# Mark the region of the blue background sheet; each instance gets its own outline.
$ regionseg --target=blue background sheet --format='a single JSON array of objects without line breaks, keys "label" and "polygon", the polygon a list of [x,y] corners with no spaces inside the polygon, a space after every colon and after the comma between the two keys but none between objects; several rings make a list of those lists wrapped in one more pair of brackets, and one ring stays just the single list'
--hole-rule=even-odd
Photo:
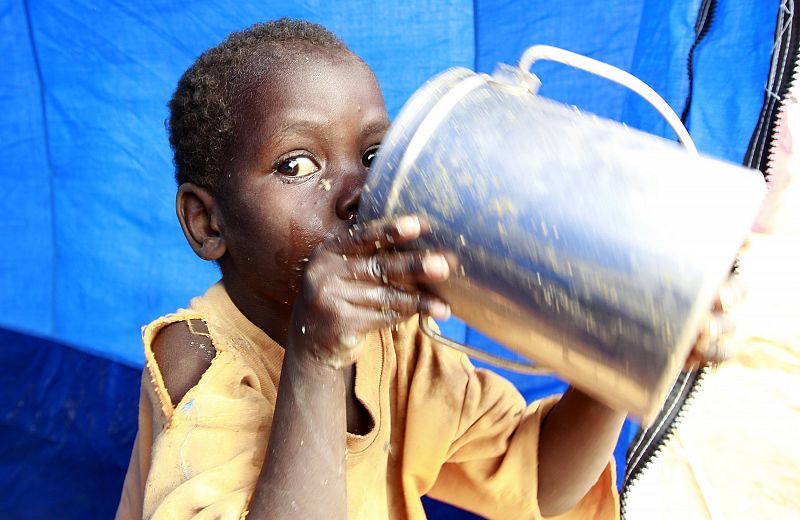
[{"label": "blue background sheet", "polygon": [[[203,50],[221,41],[231,31],[281,16],[306,18],[331,28],[376,71],[392,118],[411,93],[431,76],[453,65],[490,73],[497,62],[516,63],[525,47],[539,43],[555,45],[611,63],[640,77],[661,94],[680,115],[691,93],[687,125],[701,151],[741,163],[763,101],[780,0],[720,0],[702,40],[694,46],[701,0],[400,1],[366,2],[199,0],[189,3],[172,0],[0,0],[0,209],[7,217],[0,229],[0,336],[3,366],[0,380],[0,515],[5,518],[105,518],[113,515],[136,426],[139,374],[143,360],[139,328],[153,319],[184,305],[218,278],[216,268],[193,257],[174,215],[175,185],[165,127],[166,105],[180,75]],[[670,131],[650,107],[620,87],[557,64],[536,64],[544,95],[670,138]],[[563,389],[561,380],[507,374],[529,401]],[[449,335],[493,352],[501,348],[479,333],[452,319],[442,327]],[[628,423],[617,451],[621,456],[636,426]],[[429,503],[432,518],[454,514],[450,508]],[[686,67],[694,44],[692,83]]]}]

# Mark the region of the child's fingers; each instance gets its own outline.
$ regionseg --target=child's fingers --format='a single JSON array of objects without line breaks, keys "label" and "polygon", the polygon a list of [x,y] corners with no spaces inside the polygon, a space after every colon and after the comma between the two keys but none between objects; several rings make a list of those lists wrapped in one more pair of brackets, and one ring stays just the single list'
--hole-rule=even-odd
[{"label": "child's fingers", "polygon": [[405,291],[395,287],[369,284],[353,284],[344,293],[344,298],[349,304],[365,309],[376,311],[382,316],[378,325],[383,326],[396,324],[418,313],[430,314],[435,319],[447,320],[450,316],[450,310],[449,305],[433,295],[418,291]]},{"label": "child's fingers", "polygon": [[699,364],[710,363],[720,363],[732,357],[735,353],[732,347],[730,340],[735,331],[735,323],[723,314],[714,313],[709,316],[698,335],[696,342],[690,355],[686,362],[686,368],[690,368]]},{"label": "child's fingers", "polygon": [[732,315],[740,303],[745,299],[748,289],[739,277],[732,274],[720,288],[713,306],[713,311],[699,332],[694,346],[685,364],[685,369],[690,369],[702,364],[708,363],[717,364],[729,359],[735,355],[731,340],[735,332],[736,325]]},{"label": "child's fingers", "polygon": [[408,215],[390,219],[373,222],[363,226],[355,226],[349,229],[347,234],[325,243],[328,249],[341,254],[368,254],[416,239],[421,235],[429,231],[429,226],[424,218]]},{"label": "child's fingers", "polygon": [[729,313],[737,308],[740,303],[746,298],[747,292],[747,288],[744,282],[738,276],[731,276],[719,289],[716,301],[714,302],[713,311],[723,313]]},{"label": "child's fingers", "polygon": [[399,285],[417,282],[434,282],[446,280],[450,273],[450,267],[444,255],[438,253],[418,252],[400,252],[392,254],[380,254],[352,257],[347,260],[349,272],[355,280],[373,282],[377,284],[392,284]]}]

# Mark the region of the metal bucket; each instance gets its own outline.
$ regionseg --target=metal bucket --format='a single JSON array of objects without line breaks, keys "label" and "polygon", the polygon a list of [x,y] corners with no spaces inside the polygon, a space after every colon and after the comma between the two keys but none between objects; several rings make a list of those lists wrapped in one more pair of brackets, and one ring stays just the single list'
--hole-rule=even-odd
[{"label": "metal bucket", "polygon": [[[460,68],[441,73],[418,90],[406,104],[387,135],[365,184],[358,217],[363,221],[403,214],[424,214],[431,222],[432,232],[411,247],[451,251],[461,263],[449,281],[430,288],[451,304],[453,313],[478,330],[604,402],[648,423],[657,413],[686,358],[702,322],[749,229],[764,193],[763,178],[757,172],[690,152],[675,143],[537,96],[538,81],[527,69],[541,55],[587,69],[589,63],[611,80],[630,83],[631,76],[599,62],[546,47],[530,48],[520,68],[503,66],[491,77]],[[663,113],[665,102],[647,99]],[[674,127],[678,119],[670,109],[667,119]],[[692,149],[684,129],[680,139]],[[641,81],[632,88],[643,94]]]}]

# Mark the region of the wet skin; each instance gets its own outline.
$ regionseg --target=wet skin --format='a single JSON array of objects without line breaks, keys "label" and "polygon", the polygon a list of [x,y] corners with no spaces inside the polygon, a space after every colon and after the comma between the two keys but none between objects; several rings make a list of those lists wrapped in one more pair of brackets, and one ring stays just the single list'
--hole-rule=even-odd
[{"label": "wet skin", "polygon": [[226,287],[239,308],[252,321],[285,346],[286,329],[305,267],[314,247],[326,238],[343,234],[353,224],[361,187],[366,177],[368,164],[389,124],[381,94],[373,77],[363,65],[351,59],[336,65],[324,59],[322,64],[300,61],[269,78],[245,109],[233,148],[238,150],[229,167],[229,179],[221,201],[227,254],[221,261]]},{"label": "wet skin", "polygon": [[[387,233],[397,235],[396,224],[388,224],[389,231],[359,230],[352,234],[361,190],[370,164],[389,125],[384,103],[377,81],[367,66],[353,58],[311,56],[308,62],[302,57],[265,81],[245,107],[233,149],[238,151],[228,167],[229,179],[220,199],[221,232],[225,240],[226,253],[220,260],[225,286],[239,309],[280,344],[290,345],[288,326],[294,322],[308,334],[335,335],[315,338],[317,343],[333,343],[337,346],[321,345],[315,356],[324,362],[332,361],[341,335],[362,334],[398,319],[384,320],[370,311],[385,309],[391,296],[381,292],[371,301],[359,293],[386,285],[370,274],[377,267],[385,275],[387,270],[401,279],[426,277],[419,256],[384,255],[374,246],[375,238],[384,242]],[[329,303],[317,301],[326,270],[339,275],[338,280],[327,280],[326,291],[337,281],[348,280],[348,287],[337,287],[337,293],[348,304],[343,312],[340,299],[332,310]],[[319,331],[320,311],[335,310],[333,331]],[[435,300],[421,294],[422,304],[400,308],[413,314]],[[439,256],[428,260],[442,269]],[[294,305],[302,285],[301,305]],[[380,253],[380,260],[368,257]]]}]

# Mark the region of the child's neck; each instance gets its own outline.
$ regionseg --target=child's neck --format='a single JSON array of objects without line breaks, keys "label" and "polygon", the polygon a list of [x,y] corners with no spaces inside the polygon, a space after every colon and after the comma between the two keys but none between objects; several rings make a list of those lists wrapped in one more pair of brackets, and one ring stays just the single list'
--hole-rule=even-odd
[{"label": "child's neck", "polygon": [[[288,326],[290,322],[292,309],[291,304],[261,298],[248,289],[248,284],[236,276],[223,276],[222,282],[229,296],[241,313],[252,323],[261,329],[272,339],[285,349],[287,344]],[[364,406],[357,398],[355,394],[355,365],[344,368],[346,405],[347,431],[357,435],[366,435],[374,426],[371,416]]]},{"label": "child's neck", "polygon": [[292,309],[291,304],[268,299],[253,293],[246,282],[235,276],[223,276],[222,281],[229,296],[240,312],[252,323],[262,330],[273,340],[285,349],[287,344],[288,328],[290,322]]}]

